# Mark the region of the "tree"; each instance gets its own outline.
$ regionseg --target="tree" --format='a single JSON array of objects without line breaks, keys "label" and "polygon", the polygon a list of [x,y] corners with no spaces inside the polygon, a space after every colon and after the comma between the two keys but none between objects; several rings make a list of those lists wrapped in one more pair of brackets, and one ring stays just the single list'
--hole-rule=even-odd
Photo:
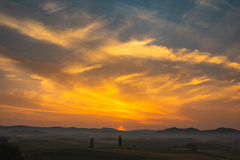
[{"label": "tree", "polygon": [[10,139],[10,137],[6,137],[2,136],[0,138],[0,144],[3,143],[8,143],[8,139]]},{"label": "tree", "polygon": [[90,141],[90,148],[93,148],[93,138],[91,138]]},{"label": "tree", "polygon": [[122,144],[122,139],[120,135],[119,137],[119,145],[121,148]]},{"label": "tree", "polygon": [[23,160],[21,153],[20,147],[10,143],[4,143],[0,144],[0,159],[3,160]]},{"label": "tree", "polygon": [[189,143],[185,145],[185,148],[190,149],[193,151],[197,152],[198,147],[197,146],[197,145],[193,143]]}]

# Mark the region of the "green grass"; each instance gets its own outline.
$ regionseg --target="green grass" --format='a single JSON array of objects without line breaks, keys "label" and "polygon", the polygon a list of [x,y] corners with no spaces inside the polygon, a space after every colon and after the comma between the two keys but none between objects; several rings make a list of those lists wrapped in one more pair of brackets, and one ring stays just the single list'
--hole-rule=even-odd
[{"label": "green grass", "polygon": [[147,152],[162,153],[170,153],[189,154],[197,154],[213,156],[221,158],[227,158],[240,159],[240,153],[238,152],[222,150],[214,150],[204,149],[206,150],[199,149],[198,152],[188,151],[187,149],[183,148],[163,148],[159,149],[155,148],[139,148],[134,150]]},{"label": "green grass", "polygon": [[55,152],[47,153],[34,154],[30,156],[32,160],[38,159],[39,160],[67,160],[65,159],[74,160],[80,160],[78,159],[85,160],[113,160],[111,159],[118,160],[161,160],[158,158],[152,158],[140,156],[126,154],[109,152],[92,150],[93,149],[89,149],[71,148],[73,149],[68,148],[70,149],[66,149],[59,151]]},{"label": "green grass", "polygon": [[[78,144],[73,144],[65,142],[48,140],[26,139],[22,140],[13,142],[14,144],[19,145],[22,151],[22,153],[32,153],[45,150],[64,148],[64,151],[62,151],[56,154],[54,153],[43,153],[39,155],[43,159],[66,159],[70,156],[72,156],[73,157],[68,159],[78,159],[81,157],[81,159],[110,159],[115,156],[117,157],[113,159],[123,159],[127,157],[122,156],[123,154],[119,153],[106,152],[100,151],[88,150],[89,143],[88,140],[77,141]],[[174,148],[143,148],[123,147],[119,147],[115,144],[94,143],[94,148],[105,149],[120,149],[118,148],[129,150],[141,151],[146,152],[162,153],[195,154],[199,154],[212,156],[216,156],[220,158],[229,158],[240,159],[240,153],[234,152],[234,150],[223,148],[214,149],[203,147],[201,147],[206,149],[199,149],[198,152],[189,151],[186,149],[182,147]],[[133,159],[137,157],[136,156],[132,157],[131,156],[133,155],[129,155],[125,154],[128,158],[129,156]],[[78,151],[76,151],[72,148],[77,148]],[[108,155],[107,157],[104,155]],[[67,149],[70,148],[69,150]],[[139,155],[138,157],[139,160]]]},{"label": "green grass", "polygon": [[29,140],[24,140],[15,142],[14,144],[19,145],[21,149],[22,153],[28,153],[35,152],[39,151],[52,149],[65,148],[87,148],[86,145],[77,144],[73,144],[64,142],[53,141],[47,140],[31,140],[27,139]]},{"label": "green grass", "polygon": [[203,153],[208,153],[206,154],[216,155],[224,158],[239,159],[240,159],[240,152],[229,151],[223,150],[199,150]]},{"label": "green grass", "polygon": [[134,150],[148,152],[161,153],[165,153],[180,154],[197,154],[204,155],[213,156],[221,158],[232,158],[225,155],[224,157],[224,154],[217,154],[217,152],[203,152],[206,150],[199,150],[196,152],[188,150],[185,148],[158,148],[160,149],[156,148],[138,148],[140,149],[136,149]]},{"label": "green grass", "polygon": [[[186,149],[187,148],[137,148],[133,149],[132,147],[119,147],[121,148],[117,147],[103,147],[100,149],[122,149],[138,151],[147,152],[160,153],[164,153],[181,154],[196,154],[203,155],[214,156],[220,158],[233,158],[233,156],[227,156],[231,154],[230,153],[226,154],[227,155],[221,154],[218,153],[224,153],[220,151],[219,152],[215,152],[211,150],[208,153],[207,151],[209,150],[198,150],[198,152],[194,152]],[[236,152],[235,154],[237,154]]]},{"label": "green grass", "polygon": [[137,149],[134,149],[134,150],[147,152],[162,153],[174,153],[187,154],[191,154],[195,153],[193,154],[198,154],[198,152],[188,151],[187,149],[177,148],[160,148],[162,149],[154,148],[141,148]]}]

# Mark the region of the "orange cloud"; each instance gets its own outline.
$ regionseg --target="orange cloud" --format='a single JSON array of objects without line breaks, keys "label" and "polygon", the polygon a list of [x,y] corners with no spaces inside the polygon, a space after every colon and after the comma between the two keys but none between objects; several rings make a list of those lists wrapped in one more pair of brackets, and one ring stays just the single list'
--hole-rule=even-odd
[{"label": "orange cloud", "polygon": [[147,73],[143,73],[141,74],[137,74],[125,75],[117,78],[116,81],[121,81],[132,78],[132,77],[136,77],[141,76],[146,74]]},{"label": "orange cloud", "polygon": [[106,56],[121,56],[125,55],[142,58],[147,59],[151,59],[163,61],[184,61],[190,64],[206,63],[211,64],[215,64],[219,65],[220,64],[227,68],[230,68],[240,70],[240,64],[238,63],[229,61],[227,57],[225,56],[213,56],[209,53],[205,52],[199,52],[198,50],[192,51],[185,48],[175,50],[171,48],[168,48],[164,46],[148,45],[149,44],[155,40],[152,39],[148,39],[143,41],[133,40],[129,42],[125,43],[121,43],[115,40],[113,40],[109,41],[108,46],[105,46],[99,49],[101,52],[106,54]]},{"label": "orange cloud", "polygon": [[42,23],[34,20],[26,19],[28,20],[20,19],[19,19],[6,15],[0,13],[0,25],[6,26],[8,27],[16,30],[23,34],[35,39],[40,40],[42,40],[51,43],[64,47],[69,48],[75,48],[74,44],[73,42],[77,40],[82,40],[92,31],[100,26],[98,22],[94,22],[88,26],[84,28],[75,28],[63,30],[56,30],[46,26]]}]

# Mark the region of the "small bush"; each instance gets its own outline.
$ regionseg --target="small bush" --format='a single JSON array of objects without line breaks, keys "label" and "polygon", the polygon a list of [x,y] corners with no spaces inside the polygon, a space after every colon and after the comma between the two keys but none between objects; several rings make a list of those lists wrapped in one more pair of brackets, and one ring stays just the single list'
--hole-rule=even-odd
[{"label": "small bush", "polygon": [[193,151],[197,152],[198,147],[197,146],[197,145],[193,143],[189,143],[185,145],[185,148],[190,149]]}]

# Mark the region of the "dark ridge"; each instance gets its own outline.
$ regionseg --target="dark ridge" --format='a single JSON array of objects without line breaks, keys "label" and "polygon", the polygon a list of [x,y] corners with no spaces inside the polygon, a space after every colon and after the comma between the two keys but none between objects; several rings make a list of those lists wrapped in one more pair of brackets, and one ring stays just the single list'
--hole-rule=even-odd
[{"label": "dark ridge", "polygon": [[152,131],[154,130],[144,129],[142,130],[131,130],[134,131]]},{"label": "dark ridge", "polygon": [[102,130],[106,130],[117,131],[116,129],[112,128],[107,128],[104,127],[100,129]]},{"label": "dark ridge", "polygon": [[215,129],[215,131],[219,131],[230,132],[240,132],[238,130],[230,128],[226,128],[223,127]]},{"label": "dark ridge", "polygon": [[169,132],[190,132],[188,133],[193,132],[199,132],[201,131],[197,129],[190,127],[192,128],[185,128],[187,129],[173,127],[172,128],[168,128],[163,130],[159,130],[155,132],[157,133],[162,132],[164,133]]},{"label": "dark ridge", "polygon": [[123,132],[125,131],[121,131],[116,129],[110,128],[103,128],[99,129],[101,130],[101,132],[107,133],[105,132],[110,133],[114,133]]},{"label": "dark ridge", "polygon": [[[69,130],[82,131],[86,130],[87,131],[121,131],[113,128],[106,128],[104,127],[100,129],[96,128],[85,128],[67,127],[54,126],[52,127],[41,127],[31,126],[17,125],[15,126],[0,126],[0,131],[7,130],[32,130],[30,131],[39,130],[50,130],[48,129],[57,130]],[[200,130],[192,127],[190,128],[183,128],[171,127],[173,128],[169,128],[162,130],[150,130],[146,129],[140,130],[122,131],[121,132],[157,132],[161,132],[178,131],[183,131],[200,132],[206,132],[210,131],[215,132],[213,131],[222,132],[240,132],[240,131],[235,129],[229,128],[225,128],[223,127],[211,130]]]}]

